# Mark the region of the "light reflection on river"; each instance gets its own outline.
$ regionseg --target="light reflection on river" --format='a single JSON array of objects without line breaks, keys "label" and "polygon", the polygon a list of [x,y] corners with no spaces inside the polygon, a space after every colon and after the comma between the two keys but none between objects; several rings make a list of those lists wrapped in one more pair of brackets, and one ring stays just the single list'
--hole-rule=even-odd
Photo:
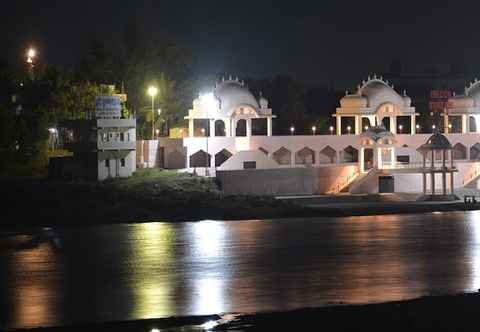
[{"label": "light reflection on river", "polygon": [[265,221],[176,223],[153,223],[134,225],[118,225],[59,231],[54,234],[41,232],[16,235],[0,234],[0,327],[27,327],[60,325],[81,322],[135,319],[228,312],[254,312],[326,305],[332,302],[361,303],[396,300],[425,295],[477,290],[480,286],[480,212],[452,213]]}]

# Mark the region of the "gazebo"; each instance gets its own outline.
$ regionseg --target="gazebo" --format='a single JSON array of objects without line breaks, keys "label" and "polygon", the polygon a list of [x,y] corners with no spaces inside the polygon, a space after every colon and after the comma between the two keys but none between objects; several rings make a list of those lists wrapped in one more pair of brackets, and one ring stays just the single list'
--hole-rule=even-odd
[{"label": "gazebo", "polygon": [[[360,149],[359,168],[361,173],[365,173],[372,168],[382,169],[387,168],[396,168],[395,144],[396,142],[394,134],[387,130],[382,126],[378,126],[376,127],[371,127],[365,132],[361,134],[360,139],[361,148]],[[390,163],[389,167],[383,162],[383,154],[389,154]]]},{"label": "gazebo", "polygon": [[[450,173],[450,189],[452,196],[454,193],[454,177],[453,173],[457,171],[453,163],[453,148],[451,144],[444,135],[437,131],[435,134],[430,137],[426,143],[421,146],[418,150],[423,156],[423,165],[422,169],[423,179],[423,193],[427,195],[427,174],[430,174],[431,195],[434,196],[436,192],[435,181],[435,177],[438,173],[442,174],[442,194],[447,196],[447,188],[446,184],[447,180],[447,173]],[[435,165],[435,161],[437,153],[441,153],[441,166],[439,167]],[[450,152],[450,166],[447,166],[447,152]],[[427,158],[430,154],[431,161],[430,166],[427,166]]]}]

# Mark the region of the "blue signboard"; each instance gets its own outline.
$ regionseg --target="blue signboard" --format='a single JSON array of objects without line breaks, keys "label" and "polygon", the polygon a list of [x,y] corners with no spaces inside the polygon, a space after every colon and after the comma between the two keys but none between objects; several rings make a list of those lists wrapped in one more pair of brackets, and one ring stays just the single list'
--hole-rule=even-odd
[{"label": "blue signboard", "polygon": [[121,104],[119,96],[96,96],[96,118],[117,118],[121,117]]}]

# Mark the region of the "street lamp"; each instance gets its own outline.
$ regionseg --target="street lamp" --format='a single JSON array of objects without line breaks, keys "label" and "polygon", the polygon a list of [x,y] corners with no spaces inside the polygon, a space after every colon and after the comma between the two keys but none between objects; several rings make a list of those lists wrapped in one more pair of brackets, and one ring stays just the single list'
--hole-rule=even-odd
[{"label": "street lamp", "polygon": [[432,125],[432,131],[435,131],[436,126],[434,125]]},{"label": "street lamp", "polygon": [[157,129],[155,130],[157,139],[158,139],[160,131],[161,130]]},{"label": "street lamp", "polygon": [[152,99],[152,139],[154,139],[154,131],[155,123],[154,106],[154,99],[158,92],[158,90],[156,87],[152,86],[151,85],[148,89],[148,94]]},{"label": "street lamp", "polygon": [[369,128],[370,127],[366,126],[364,127],[365,131],[368,131]]},{"label": "street lamp", "polygon": [[351,126],[347,126],[347,130],[348,134],[350,134],[351,128]]},{"label": "street lamp", "polygon": [[315,135],[316,130],[316,126],[312,126],[312,134]]},{"label": "street lamp", "polygon": [[26,61],[28,65],[29,74],[31,79],[33,80],[34,79],[33,72],[34,63],[34,59],[36,55],[36,51],[32,48],[30,48],[27,52],[27,59]]},{"label": "street lamp", "polygon": [[332,135],[333,135],[334,127],[332,126],[329,127],[330,133]]},{"label": "street lamp", "polygon": [[416,124],[416,129],[417,133],[418,133],[420,129],[420,125],[418,124]]},{"label": "street lamp", "polygon": [[295,129],[292,125],[290,128],[291,135],[295,134],[294,133]]},{"label": "street lamp", "polygon": [[400,134],[401,134],[403,129],[403,125],[399,125],[398,129],[399,129]]}]

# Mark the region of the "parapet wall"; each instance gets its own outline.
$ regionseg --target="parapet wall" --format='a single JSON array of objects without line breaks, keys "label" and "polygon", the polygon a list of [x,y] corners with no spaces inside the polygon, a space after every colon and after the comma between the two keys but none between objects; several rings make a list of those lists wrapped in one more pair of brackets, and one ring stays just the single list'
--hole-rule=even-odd
[{"label": "parapet wall", "polygon": [[228,195],[234,194],[278,196],[287,195],[309,195],[326,193],[330,191],[335,191],[342,188],[358,171],[358,166],[354,165],[343,165],[341,166],[336,166],[297,168],[265,169],[217,171],[216,175],[223,192]]}]

